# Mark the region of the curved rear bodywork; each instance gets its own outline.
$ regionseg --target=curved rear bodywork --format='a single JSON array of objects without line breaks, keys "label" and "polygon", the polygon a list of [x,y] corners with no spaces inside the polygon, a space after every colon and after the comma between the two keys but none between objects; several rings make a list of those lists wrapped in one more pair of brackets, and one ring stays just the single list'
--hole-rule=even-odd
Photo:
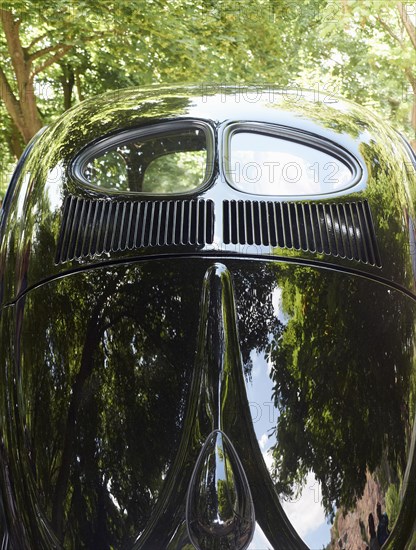
[{"label": "curved rear bodywork", "polygon": [[[415,160],[405,141],[368,112],[344,101],[326,105],[305,94],[295,97],[265,89],[254,104],[240,91],[179,88],[111,93],[72,109],[39,136],[12,178],[1,221],[0,288],[1,532],[6,549],[137,549],[314,548],[319,535],[329,548],[352,548],[369,543],[368,518],[379,502],[390,520],[384,549],[414,548],[416,495],[415,236]],[[333,523],[332,531],[322,535],[326,519]]]}]

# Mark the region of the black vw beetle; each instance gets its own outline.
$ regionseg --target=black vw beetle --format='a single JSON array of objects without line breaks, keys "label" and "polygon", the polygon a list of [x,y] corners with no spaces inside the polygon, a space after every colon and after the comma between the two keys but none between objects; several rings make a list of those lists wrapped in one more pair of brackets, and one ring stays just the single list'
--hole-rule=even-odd
[{"label": "black vw beetle", "polygon": [[0,534],[4,549],[185,550],[346,548],[358,550],[377,545],[393,550],[416,549],[416,364],[415,157],[406,140],[370,113],[350,103],[269,88],[260,90],[193,87],[118,91],[80,104],[38,135],[28,147],[14,173],[4,201],[0,225]]}]

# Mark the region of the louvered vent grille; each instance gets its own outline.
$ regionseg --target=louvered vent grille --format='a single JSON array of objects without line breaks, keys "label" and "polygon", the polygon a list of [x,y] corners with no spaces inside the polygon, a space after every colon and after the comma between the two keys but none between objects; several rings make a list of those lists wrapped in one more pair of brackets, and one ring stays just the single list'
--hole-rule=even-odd
[{"label": "louvered vent grille", "polygon": [[213,201],[207,200],[141,201],[143,202],[91,200],[74,197],[66,197],[64,205],[63,218],[58,247],[56,263],[60,263],[108,253],[154,246],[185,245],[201,245],[213,243],[214,222]]},{"label": "louvered vent grille", "polygon": [[363,262],[381,267],[381,264],[371,214],[367,201],[335,204],[299,203],[255,201],[223,201],[223,238],[225,244],[241,244],[270,246],[321,253]]}]

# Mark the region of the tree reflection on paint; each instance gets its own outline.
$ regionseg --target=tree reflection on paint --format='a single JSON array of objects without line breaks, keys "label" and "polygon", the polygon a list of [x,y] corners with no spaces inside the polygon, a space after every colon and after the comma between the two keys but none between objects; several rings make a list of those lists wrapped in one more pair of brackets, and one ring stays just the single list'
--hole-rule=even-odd
[{"label": "tree reflection on paint", "polygon": [[383,291],[381,300],[380,287],[349,277],[332,274],[324,275],[311,268],[282,266],[275,269],[282,286],[282,310],[289,319],[281,336],[271,342],[268,352],[272,365],[271,376],[274,383],[273,400],[280,413],[275,430],[277,442],[273,449],[275,485],[280,493],[293,496],[295,486],[303,483],[309,471],[313,471],[322,485],[323,504],[327,513],[333,515],[335,507],[351,508],[362,494],[366,480],[366,471],[374,472],[385,458],[390,465],[392,478],[406,468],[406,446],[410,437],[412,412],[408,409],[415,406],[409,398],[410,379],[416,375],[411,370],[413,351],[413,329],[411,312],[404,299],[395,292]]}]

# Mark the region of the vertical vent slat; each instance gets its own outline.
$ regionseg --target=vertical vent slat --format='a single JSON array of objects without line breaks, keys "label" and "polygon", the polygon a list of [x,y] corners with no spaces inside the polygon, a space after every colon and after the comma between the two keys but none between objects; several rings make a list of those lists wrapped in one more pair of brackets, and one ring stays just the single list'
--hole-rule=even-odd
[{"label": "vertical vent slat", "polygon": [[288,202],[242,201],[224,200],[223,205],[223,234],[224,244],[253,244],[299,250],[354,260],[381,267],[381,262],[369,206],[367,201],[352,203],[302,203]]},{"label": "vertical vent slat", "polygon": [[231,204],[230,219],[230,231],[231,241],[234,245],[238,242],[237,231],[237,226],[238,222],[237,215],[237,203],[233,200]]},{"label": "vertical vent slat", "polygon": [[337,255],[342,258],[345,258],[345,251],[343,242],[341,234],[341,230],[339,217],[337,207],[334,203],[330,205],[331,216],[333,224],[333,228],[335,239],[335,243],[337,250]]},{"label": "vertical vent slat", "polygon": [[363,202],[364,213],[366,220],[368,230],[368,234],[369,240],[371,244],[374,256],[375,265],[381,266],[381,260],[377,242],[374,230],[373,231],[374,226],[371,211],[367,201]]},{"label": "vertical vent slat", "polygon": [[313,235],[315,250],[318,253],[323,253],[322,230],[319,221],[319,217],[318,206],[315,204],[309,204],[310,214],[310,221]]},{"label": "vertical vent slat", "polygon": [[266,203],[267,208],[268,222],[268,234],[269,242],[271,246],[276,246],[277,244],[277,238],[276,219],[274,206],[273,204],[269,202],[270,203]]},{"label": "vertical vent slat", "polygon": [[97,212],[99,208],[100,203],[95,201],[90,202],[91,209],[88,227],[88,231],[87,231],[83,249],[82,253],[83,257],[87,257],[91,255],[91,251],[92,249],[96,231]]},{"label": "vertical vent slat", "polygon": [[358,215],[356,209],[356,205],[351,203],[350,207],[351,219],[353,230],[354,239],[356,250],[356,254],[355,259],[358,260],[365,254],[362,247],[361,236],[358,223]]},{"label": "vertical vent slat", "polygon": [[179,204],[178,206],[179,201],[175,201],[173,204],[173,208],[172,227],[172,236],[170,244],[179,244],[178,231],[178,227],[179,225],[177,221],[178,219],[178,212]]},{"label": "vertical vent slat", "polygon": [[161,203],[152,203],[151,213],[150,226],[149,237],[149,241],[148,245],[153,246],[157,245],[157,236],[158,222],[160,210]]},{"label": "vertical vent slat", "polygon": [[214,205],[213,201],[209,200],[204,202],[206,206],[206,217],[204,227],[205,225],[206,237],[206,243],[211,245],[214,241]]},{"label": "vertical vent slat", "polygon": [[229,244],[231,239],[230,214],[230,205],[229,201],[224,201],[223,204],[223,239],[225,244]]},{"label": "vertical vent slat", "polygon": [[86,217],[85,227],[84,234],[82,240],[79,257],[81,258],[84,256],[88,255],[90,241],[92,230],[91,220],[93,219],[94,211],[95,210],[94,206],[95,206],[93,201],[88,201],[88,209]]},{"label": "vertical vent slat", "polygon": [[163,240],[163,245],[167,245],[171,243],[170,238],[172,234],[173,209],[172,201],[167,201],[166,204],[166,209],[165,228]]},{"label": "vertical vent slat", "polygon": [[324,224],[325,222],[327,232],[329,249],[329,253],[334,256],[338,256],[338,252],[333,216],[332,218],[331,205],[323,205],[324,209]]},{"label": "vertical vent slat", "polygon": [[189,211],[188,204],[185,204],[181,201],[180,209],[179,224],[178,226],[179,230],[179,237],[178,244],[181,245],[185,244],[188,240],[188,233],[189,215]]},{"label": "vertical vent slat", "polygon": [[307,233],[305,225],[305,217],[304,213],[303,204],[295,204],[296,211],[297,227],[299,232],[300,248],[304,251],[310,250],[308,241],[307,237]]},{"label": "vertical vent slat", "polygon": [[295,208],[294,204],[289,202],[288,207],[289,227],[292,246],[293,248],[298,250],[300,248],[299,245],[299,232],[296,225]]},{"label": "vertical vent slat", "polygon": [[319,216],[319,225],[321,229],[322,233],[323,245],[323,252],[326,254],[332,254],[331,248],[330,241],[330,235],[328,227],[326,214],[325,205],[321,204],[318,206]]},{"label": "vertical vent slat", "polygon": [[203,200],[198,200],[200,215],[200,220],[198,225],[199,229],[199,240],[198,244],[203,244],[208,242],[209,238],[207,231],[206,221],[209,217],[209,213],[208,204]]},{"label": "vertical vent slat", "polygon": [[277,246],[282,247],[282,249],[285,245],[284,233],[283,229],[281,204],[275,202],[274,207],[274,218],[277,235]]},{"label": "vertical vent slat", "polygon": [[325,223],[325,219],[324,208],[322,204],[317,204],[313,206],[315,206],[316,221],[316,226],[320,237],[321,247],[322,248],[318,251],[324,254],[330,254],[329,247],[329,242],[327,228]]},{"label": "vertical vent slat", "polygon": [[129,203],[128,213],[127,217],[126,230],[125,236],[124,249],[130,250],[131,248],[132,239],[133,215],[134,207],[134,203],[130,202]]},{"label": "vertical vent slat", "polygon": [[280,203],[281,213],[281,221],[283,230],[283,234],[284,248],[292,248],[292,229],[290,224],[290,220],[288,212],[289,207],[288,203]]},{"label": "vertical vent slat", "polygon": [[195,243],[193,243],[198,245],[201,244],[200,233],[200,202],[196,200],[195,205],[195,225],[196,229],[194,234],[195,238]]},{"label": "vertical vent slat", "polygon": [[184,224],[186,217],[185,210],[186,208],[182,201],[177,201],[177,207],[176,230],[177,238],[174,244],[182,245],[184,241],[184,233],[185,231]]},{"label": "vertical vent slat", "polygon": [[90,247],[89,252],[92,257],[98,248],[98,244],[100,235],[101,221],[105,204],[103,201],[98,201],[96,204],[96,209],[93,222],[94,224],[90,243]]},{"label": "vertical vent slat", "polygon": [[369,261],[368,245],[367,244],[364,232],[365,230],[363,226],[362,214],[361,211],[360,206],[358,203],[355,205],[357,216],[357,226],[359,229],[359,235],[362,252],[364,257],[365,257],[365,261]]},{"label": "vertical vent slat", "polygon": [[260,214],[261,232],[262,244],[266,245],[266,246],[270,244],[269,233],[270,232],[269,227],[267,208],[267,204],[263,201],[261,202],[260,203]]},{"label": "vertical vent slat", "polygon": [[167,205],[166,201],[161,201],[160,206],[159,216],[157,222],[156,245],[159,246],[164,246],[164,237],[166,228],[167,214]]},{"label": "vertical vent slat", "polygon": [[357,244],[356,239],[356,234],[353,217],[352,206],[351,204],[344,205],[347,231],[348,237],[351,253],[351,259],[359,260],[359,253]]},{"label": "vertical vent slat", "polygon": [[239,237],[239,241],[242,245],[247,243],[247,230],[245,221],[244,210],[244,201],[239,200],[237,204],[237,224]]},{"label": "vertical vent slat", "polygon": [[257,202],[253,202],[252,205],[252,215],[254,230],[254,244],[258,245],[262,245],[261,232],[261,225],[260,210],[259,203]]},{"label": "vertical vent slat", "polygon": [[68,242],[67,255],[70,260],[74,259],[74,252],[77,235],[77,230],[79,219],[79,214],[81,209],[80,206],[81,201],[79,199],[75,201],[73,208],[73,218],[72,223],[68,227],[68,234],[69,232]]},{"label": "vertical vent slat", "polygon": [[117,238],[119,234],[119,229],[120,207],[120,203],[116,203],[115,205],[114,212],[114,220],[112,220],[113,223],[111,224],[113,228],[113,231],[111,231],[111,238],[108,234],[108,239],[109,243],[108,250],[110,251],[114,251],[118,248],[116,248]]},{"label": "vertical vent slat", "polygon": [[85,233],[87,212],[88,212],[89,201],[82,201],[81,209],[79,217],[79,223],[76,231],[76,235],[74,249],[74,258],[79,259],[81,256],[81,251]]},{"label": "vertical vent slat", "polygon": [[243,211],[245,216],[246,224],[245,222],[247,234],[247,244],[249,245],[253,245],[254,243],[254,234],[253,225],[252,210],[251,205],[247,202],[249,201],[242,201],[244,202],[244,206]]},{"label": "vertical vent slat", "polygon": [[55,260],[57,264],[99,256],[105,253],[120,252],[153,246],[186,245],[200,245],[212,244],[214,236],[214,210],[212,201],[203,199],[156,201],[110,201],[101,199],[93,200],[69,196],[65,198],[62,213],[62,221]]},{"label": "vertical vent slat", "polygon": [[187,226],[187,236],[184,243],[182,244],[194,244],[194,237],[192,233],[193,222],[194,212],[194,202],[193,200],[188,202],[187,209],[188,214],[186,228]]},{"label": "vertical vent slat", "polygon": [[346,219],[345,208],[345,204],[339,204],[341,205],[336,205],[338,216],[340,228],[340,233],[343,244],[344,250],[344,256],[351,260],[352,259],[352,255],[349,237],[348,232],[348,227]]},{"label": "vertical vent slat", "polygon": [[366,243],[367,252],[368,252],[369,263],[374,264],[376,260],[372,240],[370,234],[368,223],[368,218],[364,209],[364,204],[362,203],[358,205],[360,212],[360,217],[362,224],[362,234],[364,234],[369,238],[365,239]]},{"label": "vertical vent slat", "polygon": [[302,209],[306,238],[306,250],[310,250],[311,252],[315,252],[317,248],[315,233],[315,230],[312,219],[311,205],[307,203],[301,205]]},{"label": "vertical vent slat", "polygon": [[141,236],[140,243],[140,247],[145,247],[149,246],[150,234],[151,228],[150,224],[151,214],[151,208],[152,210],[151,203],[149,209],[149,202],[144,203],[143,213],[140,225],[140,230]]},{"label": "vertical vent slat", "polygon": [[113,211],[112,204],[108,202],[104,204],[103,210],[101,218],[100,229],[100,249],[104,252],[108,252],[107,242],[109,231],[111,224],[113,216]]},{"label": "vertical vent slat", "polygon": [[140,220],[142,216],[142,204],[138,203],[137,204],[137,208],[135,225],[133,234],[132,245],[132,249],[136,249],[139,245],[139,239],[141,239],[140,234]]},{"label": "vertical vent slat", "polygon": [[126,212],[128,217],[128,211],[130,203],[126,202],[122,202],[121,212],[119,236],[117,246],[117,250],[123,251],[126,247],[127,239],[126,235],[127,231],[128,224],[126,222]]}]

